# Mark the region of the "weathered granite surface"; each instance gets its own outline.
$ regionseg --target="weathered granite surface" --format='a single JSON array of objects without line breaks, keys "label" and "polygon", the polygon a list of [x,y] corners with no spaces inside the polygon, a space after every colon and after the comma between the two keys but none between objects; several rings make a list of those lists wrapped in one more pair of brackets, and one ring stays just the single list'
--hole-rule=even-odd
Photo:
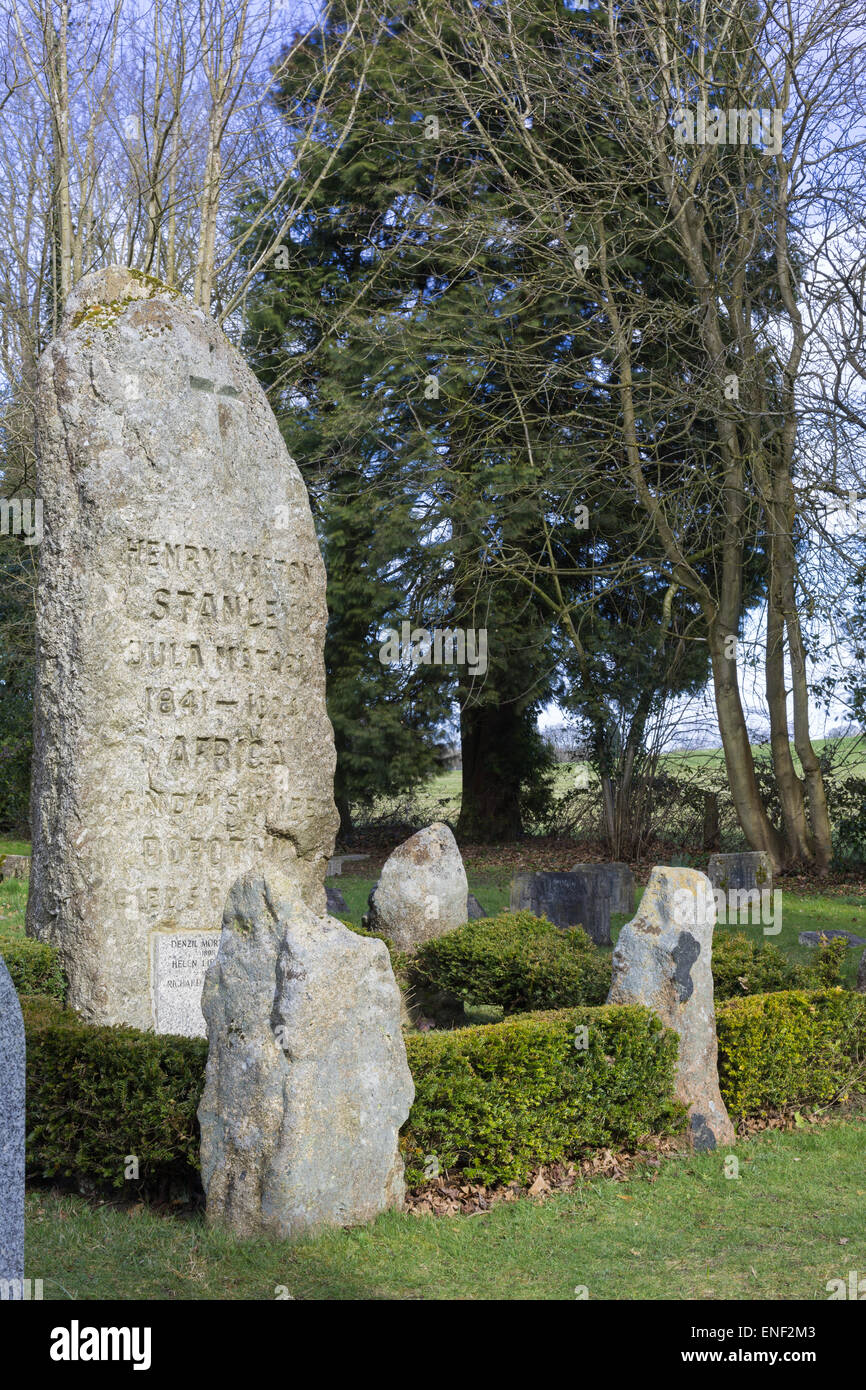
[{"label": "weathered granite surface", "polygon": [[464,924],[467,920],[468,883],[460,852],[450,828],[441,823],[434,823],[415,834],[395,849],[385,862],[378,881],[370,895],[369,910],[364,919],[365,927],[391,939],[400,950],[410,952],[423,942]]},{"label": "weathered granite surface", "polygon": [[24,1254],[25,1134],[25,1038],[23,1021],[17,994],[4,961],[0,956],[0,1299],[6,1301],[23,1299]]},{"label": "weathered granite surface", "polygon": [[226,904],[219,954],[207,974],[203,999],[209,1042],[205,1086],[200,1108],[202,1176],[207,1198],[207,1218],[241,1236],[297,1237],[326,1225],[356,1225],[402,1203],[405,1188],[397,1138],[414,1096],[401,1028],[401,997],[384,943],[354,933],[332,918],[317,916],[303,900],[298,885],[279,872],[249,873],[234,884]]},{"label": "weathered granite surface", "polygon": [[[207,952],[203,933],[216,933],[230,884],[254,863],[291,870],[312,910],[325,911],[324,877],[338,822],[331,789],[336,756],[325,706],[325,576],[304,484],[254,373],[212,320],[169,288],[137,273],[113,267],[84,277],[70,297],[60,333],[40,358],[38,389],[38,491],[45,504],[37,608],[32,877],[26,930],[58,947],[70,985],[69,1003],[91,1022],[153,1027],[163,1014],[178,1031],[204,1034],[199,998]],[[195,934],[202,948],[181,949],[182,933]],[[198,950],[199,978],[193,979],[190,957]]]},{"label": "weathered granite surface", "polygon": [[613,955],[613,977],[608,1004],[639,1004],[651,1008],[680,1038],[676,1090],[690,1113],[690,1135],[696,1151],[734,1143],[734,1131],[719,1090],[716,1025],[711,960],[715,905],[711,887],[705,875],[686,868],[654,867],[637,916],[622,928]]}]

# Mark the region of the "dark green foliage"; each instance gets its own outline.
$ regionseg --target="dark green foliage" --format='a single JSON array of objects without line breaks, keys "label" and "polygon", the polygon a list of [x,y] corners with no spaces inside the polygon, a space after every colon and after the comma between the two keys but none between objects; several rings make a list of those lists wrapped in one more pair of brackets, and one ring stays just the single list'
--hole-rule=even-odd
[{"label": "dark green foliage", "polygon": [[199,1137],[196,1113],[203,1087],[207,1045],[206,1040],[154,1034],[124,1027],[93,1027],[50,998],[22,998],[27,1040],[28,1172],[42,1178],[83,1176],[101,1186],[124,1187],[124,1162],[127,1154],[138,1157],[141,1187],[149,1192],[172,1177],[190,1186],[198,1185]]},{"label": "dark green foliage", "polygon": [[721,1091],[731,1118],[769,1112],[786,1106],[827,1103],[863,1096],[866,1091],[866,996],[836,988],[815,992],[793,991],[765,994],[723,1003],[717,1011],[718,1059]]},{"label": "dark green foliage", "polygon": [[12,936],[3,936],[0,940],[0,951],[19,996],[37,995],[48,996],[59,1002],[63,1002],[66,996],[67,982],[60,965],[57,950],[49,945],[24,936],[17,932]]},{"label": "dark green foliage", "polygon": [[[0,537],[0,831],[26,834],[29,823],[30,764],[32,751],[34,644],[33,588],[35,573],[35,547],[28,548],[20,536]],[[0,424],[0,444],[5,432]]]},{"label": "dark green foliage", "polygon": [[539,1009],[554,1009],[604,1003],[610,986],[611,970],[609,957],[602,955],[580,927],[564,931],[526,911],[472,921],[421,946],[414,956],[411,973],[419,981],[477,1004],[500,1005],[506,1014]]},{"label": "dark green foliage", "polygon": [[[418,1036],[408,1039],[409,1060],[417,1095],[402,1138],[409,1184],[423,1183],[427,1156],[435,1156],[440,1172],[459,1168],[467,1179],[486,1183],[523,1180],[540,1164],[576,1158],[587,1149],[603,1146],[636,1146],[645,1135],[677,1129],[682,1113],[672,1096],[677,1037],[646,1009],[609,1007],[524,1015],[503,1023]],[[581,1026],[586,1028],[587,1048],[579,1048]]]},{"label": "dark green foliage", "polygon": [[758,947],[744,933],[725,933],[717,932],[714,937],[712,951],[712,967],[715,999],[721,1000],[806,986],[809,975],[804,969],[792,963],[770,942]]}]

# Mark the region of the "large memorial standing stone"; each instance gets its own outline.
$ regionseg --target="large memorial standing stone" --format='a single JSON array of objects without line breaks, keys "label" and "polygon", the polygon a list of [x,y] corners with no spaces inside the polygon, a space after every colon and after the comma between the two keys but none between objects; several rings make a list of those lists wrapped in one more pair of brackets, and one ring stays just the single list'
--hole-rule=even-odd
[{"label": "large memorial standing stone", "polygon": [[209,1221],[226,1227],[239,1237],[265,1235],[281,1239],[305,1235],[323,1226],[359,1224],[403,1203],[404,1183],[398,1136],[414,1097],[401,1028],[401,998],[385,943],[355,934],[333,918],[317,916],[305,903],[296,883],[278,872],[248,873],[233,886],[226,905],[219,952],[206,977],[203,1006],[208,1026],[209,1049],[205,1085],[200,1107],[201,1167]]},{"label": "large memorial standing stone", "polygon": [[612,945],[610,930],[611,899],[605,882],[597,876],[560,872],[521,873],[512,880],[510,892],[510,908],[511,912],[528,911],[563,929],[579,925],[596,944],[606,946]]},{"label": "large memorial standing stone", "polygon": [[678,1097],[689,1108],[691,1140],[696,1151],[734,1142],[734,1131],[720,1093],[717,1064],[717,1041],[711,961],[713,927],[716,919],[714,897],[706,875],[684,868],[654,867],[637,916],[623,927],[613,954],[613,978],[607,1004],[639,1004],[650,1008],[680,1036],[676,1088]]},{"label": "large memorial standing stone", "polygon": [[200,1000],[205,968],[217,950],[222,909],[231,883],[254,863],[291,869],[313,911],[325,909],[324,876],[338,821],[333,801],[334,744],[324,702],[325,575],[304,485],[261,389],[240,355],[208,316],[150,278],[115,268],[85,276],[70,297],[61,332],[41,357],[38,390],[38,489],[46,510],[38,586],[33,853],[27,932],[57,946],[70,984],[69,1003],[93,1022],[203,1035]]},{"label": "large memorial standing stone", "polygon": [[4,961],[0,956],[0,1300],[16,1300],[24,1298],[24,1188],[25,1166],[25,1038],[23,1021],[17,994]]}]

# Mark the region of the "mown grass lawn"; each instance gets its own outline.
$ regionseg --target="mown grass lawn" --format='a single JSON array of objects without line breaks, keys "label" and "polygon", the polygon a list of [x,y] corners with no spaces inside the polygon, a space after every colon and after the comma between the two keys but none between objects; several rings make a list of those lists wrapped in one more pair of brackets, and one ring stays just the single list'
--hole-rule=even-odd
[{"label": "mown grass lawn", "polygon": [[783,1133],[774,1130],[738,1145],[739,1177],[726,1179],[724,1153],[663,1160],[659,1169],[638,1169],[626,1182],[599,1179],[541,1202],[526,1197],[479,1215],[435,1218],[390,1213],[364,1229],[331,1232],[303,1243],[234,1242],[196,1217],[161,1216],[144,1206],[121,1208],[36,1189],[28,1194],[27,1275],[43,1279],[45,1299],[274,1299],[282,1287],[295,1299],[572,1300],[581,1285],[594,1300],[828,1299],[827,1280],[866,1270],[866,1117]]}]

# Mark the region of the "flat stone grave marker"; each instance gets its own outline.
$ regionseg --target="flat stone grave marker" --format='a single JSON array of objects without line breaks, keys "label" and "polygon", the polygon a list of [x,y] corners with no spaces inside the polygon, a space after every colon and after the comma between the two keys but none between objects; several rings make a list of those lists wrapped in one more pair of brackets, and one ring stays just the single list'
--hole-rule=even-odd
[{"label": "flat stone grave marker", "polygon": [[565,928],[580,925],[596,944],[608,946],[612,944],[610,932],[611,899],[600,879],[564,872],[520,873],[511,882],[510,911],[528,911],[539,917],[544,917],[559,928]]},{"label": "flat stone grave marker", "polygon": [[724,854],[715,854],[710,857],[707,874],[714,889],[719,888],[726,892],[747,890],[772,891],[773,885],[773,871],[771,858],[765,851]]},{"label": "flat stone grave marker", "polygon": [[0,880],[17,879],[27,879],[30,874],[30,856],[7,854],[2,854],[0,858]]},{"label": "flat stone grave marker", "polygon": [[622,862],[600,863],[579,863],[573,865],[570,872],[576,875],[582,875],[591,880],[598,880],[600,892],[609,894],[612,912],[630,915],[634,913],[635,892],[634,877],[628,864]]},{"label": "flat stone grave marker", "polygon": [[851,946],[866,946],[866,939],[843,929],[829,929],[821,931],[805,931],[798,934],[799,943],[808,947],[819,947],[822,937],[832,940],[837,939],[845,939]]}]

